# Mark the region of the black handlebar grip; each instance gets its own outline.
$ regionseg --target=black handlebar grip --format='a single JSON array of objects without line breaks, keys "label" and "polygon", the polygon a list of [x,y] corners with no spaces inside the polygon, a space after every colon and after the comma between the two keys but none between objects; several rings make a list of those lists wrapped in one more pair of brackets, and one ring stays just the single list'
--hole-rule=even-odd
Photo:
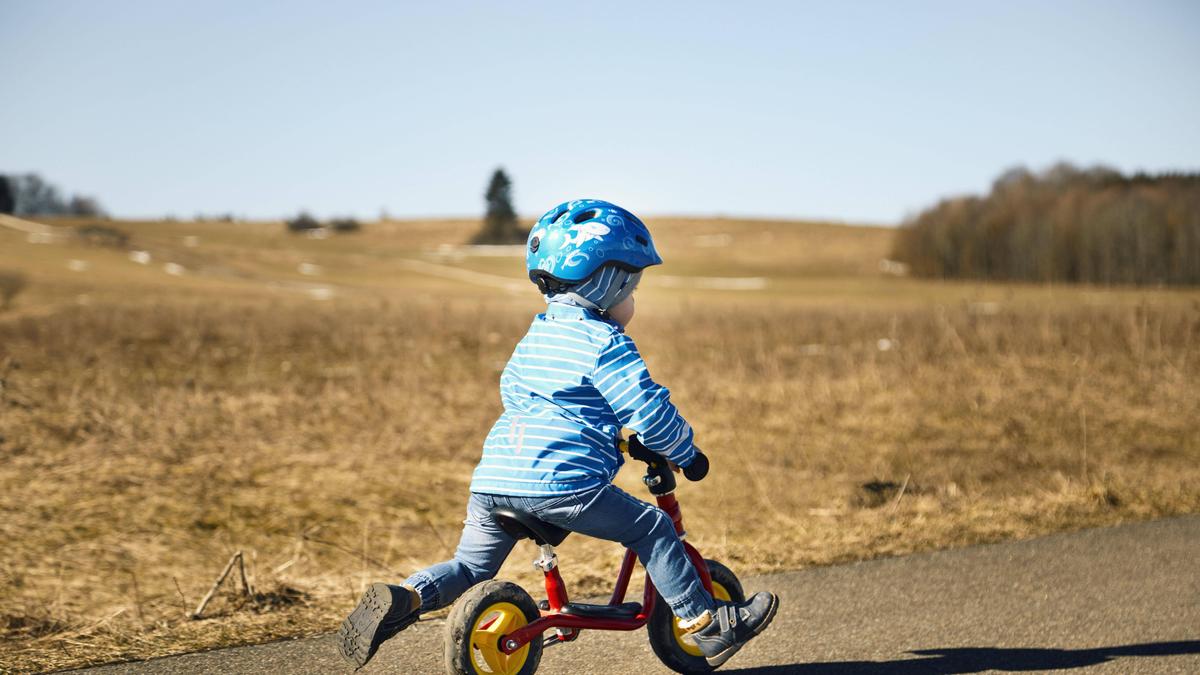
[{"label": "black handlebar grip", "polygon": [[664,458],[650,450],[640,442],[637,433],[628,438],[627,450],[630,457],[648,464],[659,464],[665,462]]},{"label": "black handlebar grip", "polygon": [[688,466],[683,469],[684,476],[690,481],[700,481],[706,476],[709,470],[709,461],[706,455],[697,449],[696,455]]}]

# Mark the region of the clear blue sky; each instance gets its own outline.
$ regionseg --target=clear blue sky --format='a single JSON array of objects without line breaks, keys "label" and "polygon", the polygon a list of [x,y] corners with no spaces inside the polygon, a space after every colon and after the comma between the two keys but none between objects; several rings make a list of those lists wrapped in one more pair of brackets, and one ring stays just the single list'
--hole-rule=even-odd
[{"label": "clear blue sky", "polygon": [[1000,171],[1018,163],[1040,169],[1058,159],[1153,171],[1200,169],[1200,1],[807,2],[544,2],[238,2],[0,0],[0,173],[38,171],[67,190],[95,194],[116,215],[191,215],[201,210],[270,218],[307,208],[321,215],[478,215],[488,174],[499,164],[511,172],[518,211],[536,215],[567,196],[599,196],[641,212],[836,218],[856,222],[893,223],[944,195],[985,190]]}]

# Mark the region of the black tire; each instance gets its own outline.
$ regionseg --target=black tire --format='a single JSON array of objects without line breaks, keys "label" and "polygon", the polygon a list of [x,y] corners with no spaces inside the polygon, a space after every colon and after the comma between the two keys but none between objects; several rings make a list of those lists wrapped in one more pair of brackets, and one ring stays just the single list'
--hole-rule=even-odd
[{"label": "black tire", "polygon": [[[691,653],[681,644],[675,629],[675,618],[670,608],[659,595],[647,626],[650,644],[654,652],[664,665],[674,671],[687,674],[712,672],[714,668],[709,666],[702,655]],[[744,592],[740,583],[735,574],[721,563],[711,560],[706,561],[714,587],[714,595],[719,597],[723,588],[728,601],[739,603],[745,600]]]},{"label": "black tire", "polygon": [[485,645],[480,649],[479,639],[482,634],[472,635],[482,620],[484,626],[496,616],[512,615],[511,607],[517,608],[522,616],[512,628],[529,623],[539,618],[540,614],[536,604],[526,591],[516,584],[505,581],[489,580],[473,587],[456,602],[446,621],[445,652],[446,672],[456,675],[532,675],[538,668],[543,648],[541,637],[537,637],[509,659],[525,653],[524,662],[502,664],[496,669],[491,669],[486,658],[488,651],[498,649],[498,645]]}]

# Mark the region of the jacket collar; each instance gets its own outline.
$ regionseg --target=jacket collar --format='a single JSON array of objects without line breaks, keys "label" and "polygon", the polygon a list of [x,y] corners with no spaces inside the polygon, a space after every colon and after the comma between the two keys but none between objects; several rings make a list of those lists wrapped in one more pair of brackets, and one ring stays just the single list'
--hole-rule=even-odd
[{"label": "jacket collar", "polygon": [[545,315],[548,319],[557,320],[582,320],[586,319],[602,321],[624,332],[622,327],[602,314],[594,310],[560,302],[548,302]]}]

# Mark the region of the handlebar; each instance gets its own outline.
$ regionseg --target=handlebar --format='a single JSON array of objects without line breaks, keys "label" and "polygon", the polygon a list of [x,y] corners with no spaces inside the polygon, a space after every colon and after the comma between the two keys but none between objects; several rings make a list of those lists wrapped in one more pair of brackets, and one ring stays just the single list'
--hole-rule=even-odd
[{"label": "handlebar", "polygon": [[[647,471],[643,479],[650,492],[656,496],[668,494],[677,488],[677,481],[668,461],[660,455],[646,448],[634,433],[627,441],[623,440],[618,443],[619,451],[626,452],[631,458],[647,464]],[[684,472],[685,477],[693,481],[701,480],[707,473],[709,466],[707,458],[702,452],[697,451],[697,456]]]},{"label": "handlebar", "polygon": [[695,482],[701,480],[707,475],[709,468],[709,461],[706,455],[697,449],[696,457],[693,460],[687,467],[683,468],[683,473],[688,480]]}]

